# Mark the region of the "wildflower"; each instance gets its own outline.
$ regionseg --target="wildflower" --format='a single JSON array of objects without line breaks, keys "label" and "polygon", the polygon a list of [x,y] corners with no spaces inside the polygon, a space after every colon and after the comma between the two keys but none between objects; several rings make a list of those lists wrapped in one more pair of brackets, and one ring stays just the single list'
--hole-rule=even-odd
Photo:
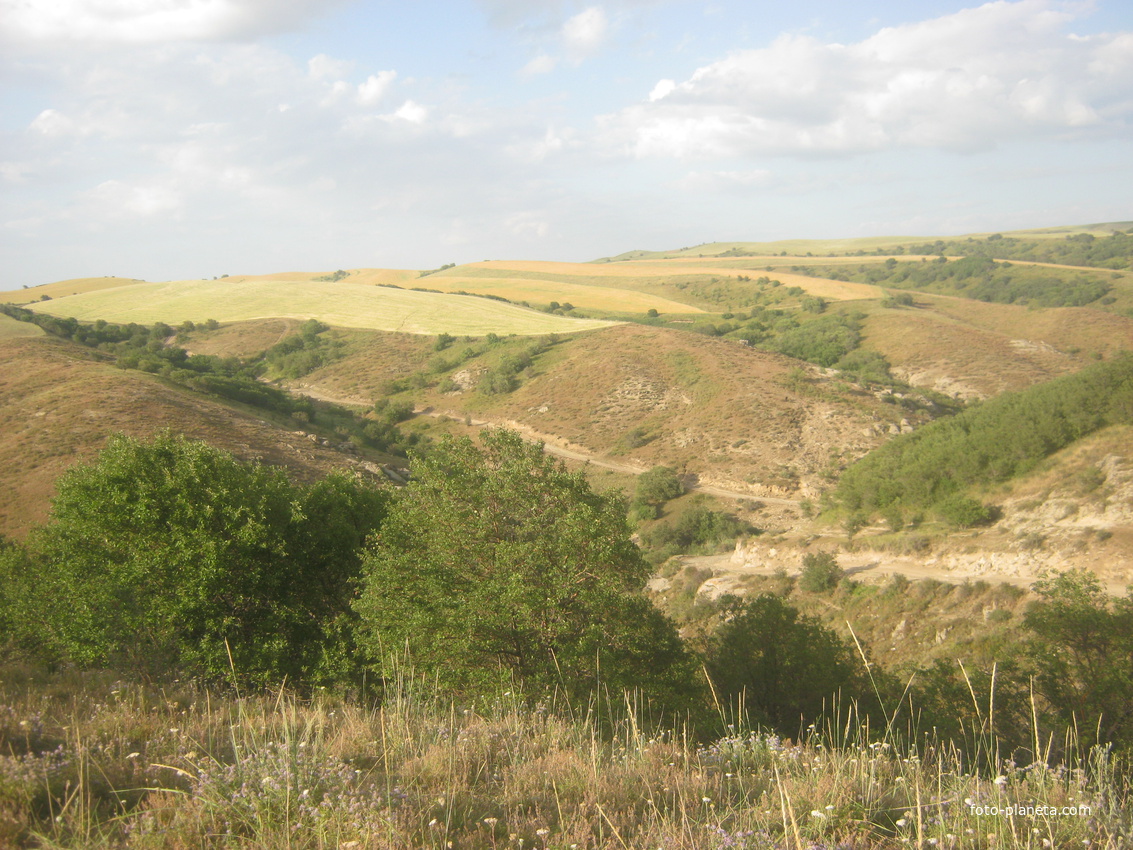
[{"label": "wildflower", "polygon": [[810,814],[816,818],[823,819],[827,816],[822,811],[816,810],[812,810]]},{"label": "wildflower", "polygon": [[1007,781],[1007,776],[1001,775],[996,777],[993,781],[995,785],[999,785],[1000,786],[1005,785]]},{"label": "wildflower", "polygon": [[483,819],[483,822],[491,828],[492,828],[498,823],[498,819],[494,817],[488,817]]},{"label": "wildflower", "polygon": [[549,829],[546,828],[536,829],[536,835],[542,837],[546,837],[549,833]]}]

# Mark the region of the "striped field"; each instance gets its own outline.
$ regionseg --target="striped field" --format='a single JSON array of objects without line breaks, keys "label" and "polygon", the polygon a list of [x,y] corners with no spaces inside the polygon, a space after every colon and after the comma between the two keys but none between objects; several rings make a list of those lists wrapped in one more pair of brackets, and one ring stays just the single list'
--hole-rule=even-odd
[{"label": "striped field", "polygon": [[317,319],[333,326],[428,334],[448,333],[461,335],[570,333],[606,326],[609,322],[565,318],[483,298],[412,291],[345,281],[313,281],[310,274],[274,275],[262,278],[142,283],[88,292],[36,304],[38,310],[57,316],[70,316],[86,321],[101,319],[112,322],[150,324],[160,321],[175,325],[187,320],[231,322],[266,318]]}]

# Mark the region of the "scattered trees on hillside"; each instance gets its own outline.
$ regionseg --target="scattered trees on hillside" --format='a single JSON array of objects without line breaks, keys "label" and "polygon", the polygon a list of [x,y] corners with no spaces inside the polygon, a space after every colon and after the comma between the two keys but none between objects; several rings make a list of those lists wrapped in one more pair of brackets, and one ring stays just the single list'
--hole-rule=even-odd
[{"label": "scattered trees on hillside", "polygon": [[847,512],[868,514],[889,509],[914,510],[935,507],[945,519],[959,526],[976,525],[991,519],[983,507],[963,498],[965,488],[1004,481],[1030,470],[1044,458],[1107,425],[1133,423],[1133,355],[1124,354],[1114,359],[1018,392],[1003,394],[950,418],[938,420],[880,446],[845,471],[833,497]]}]

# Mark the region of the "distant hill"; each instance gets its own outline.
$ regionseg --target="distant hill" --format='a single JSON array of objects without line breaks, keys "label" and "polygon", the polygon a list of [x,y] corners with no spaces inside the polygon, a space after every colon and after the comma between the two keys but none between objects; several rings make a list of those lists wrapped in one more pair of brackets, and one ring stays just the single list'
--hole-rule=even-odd
[{"label": "distant hill", "polygon": [[836,382],[816,368],[736,342],[670,329],[628,324],[561,338],[518,373],[513,391],[485,394],[482,381],[505,360],[519,356],[527,343],[505,340],[491,348],[458,341],[439,355],[428,349],[410,350],[400,338],[378,333],[345,358],[291,383],[362,404],[389,391],[458,420],[465,417],[515,423],[591,454],[609,456],[642,469],[664,463],[701,476],[706,481],[757,495],[804,496],[819,486],[826,471],[882,442],[890,430],[931,418],[923,403],[910,396],[909,408],[886,403],[868,391]]},{"label": "distant hill", "polygon": [[[658,250],[633,250],[614,256],[599,258],[594,263],[622,262],[635,260],[698,257],[757,256],[824,256],[882,252],[914,245],[933,244],[942,238],[938,237],[912,236],[879,236],[873,237],[829,239],[793,239],[762,242],[711,242],[678,249]],[[1011,231],[964,234],[946,238],[951,242],[985,239],[990,236],[1011,237],[1022,240],[1051,240],[1079,234],[1088,234],[1099,238],[1118,232],[1126,233],[1133,229],[1133,221],[1116,222],[1061,226]]]}]

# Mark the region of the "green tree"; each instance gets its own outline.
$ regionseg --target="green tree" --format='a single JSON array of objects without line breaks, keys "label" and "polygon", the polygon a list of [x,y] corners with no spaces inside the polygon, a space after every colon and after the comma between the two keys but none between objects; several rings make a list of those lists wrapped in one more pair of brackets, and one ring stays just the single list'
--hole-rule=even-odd
[{"label": "green tree", "polygon": [[639,476],[635,487],[634,502],[657,506],[680,496],[684,493],[684,487],[678,475],[672,468],[664,466],[657,466]]},{"label": "green tree", "polygon": [[682,705],[696,690],[693,667],[671,623],[639,594],[650,572],[628,533],[624,502],[615,495],[593,493],[582,474],[569,472],[537,444],[526,442],[513,432],[500,430],[484,433],[482,450],[467,439],[446,438],[424,458],[414,458],[414,480],[399,497],[365,557],[365,586],[356,607],[361,617],[359,642],[376,660],[407,649],[413,663],[449,686],[472,693],[493,687],[504,670],[533,688],[560,688],[573,698],[585,698],[601,689],[635,688],[664,706]]},{"label": "green tree", "polygon": [[829,707],[831,697],[841,689],[856,693],[860,688],[860,664],[844,641],[814,618],[802,615],[779,597],[764,594],[750,600],[732,599],[723,612],[724,621],[710,641],[706,665],[716,689],[730,706],[741,706],[750,723],[770,725],[783,735],[794,735]]},{"label": "green tree", "polygon": [[351,600],[358,586],[361,543],[384,517],[387,495],[343,476],[333,476],[308,488],[293,486],[281,471],[246,463],[206,444],[164,434],[149,443],[126,437],[112,438],[95,463],[74,467],[60,479],[50,522],[31,537],[29,548],[38,565],[35,593],[43,612],[43,641],[59,656],[78,664],[123,667],[155,675],[183,673],[217,679],[235,674],[246,683],[323,681],[342,675],[351,647],[342,643],[350,635]]},{"label": "green tree", "polygon": [[803,568],[799,581],[800,588],[808,592],[817,593],[827,592],[835,588],[843,577],[843,571],[840,567],[834,554],[828,552],[806,553],[803,559]]},{"label": "green tree", "polygon": [[1038,581],[1034,588],[1043,598],[1025,613],[1024,624],[1035,636],[1031,649],[1031,657],[1039,672],[1037,683],[1043,694],[1066,722],[1074,724],[1084,745],[1115,743],[1127,747],[1133,744],[1133,595],[1112,601],[1102,588],[1096,576],[1085,570],[1072,570]]}]

